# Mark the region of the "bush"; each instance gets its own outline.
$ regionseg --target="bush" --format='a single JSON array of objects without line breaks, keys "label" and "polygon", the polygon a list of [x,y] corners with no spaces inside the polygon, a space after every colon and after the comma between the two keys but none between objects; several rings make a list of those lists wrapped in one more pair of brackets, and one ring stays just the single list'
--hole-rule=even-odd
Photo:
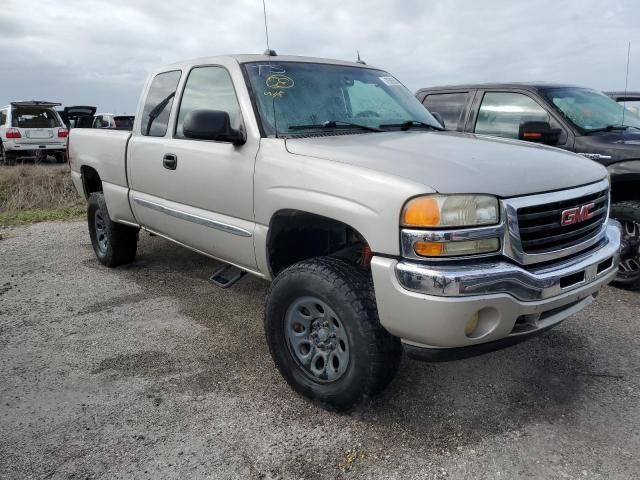
[{"label": "bush", "polygon": [[68,169],[55,166],[32,165],[0,166],[0,224],[6,224],[27,223],[52,219],[75,218],[84,211],[84,201],[75,190]]}]

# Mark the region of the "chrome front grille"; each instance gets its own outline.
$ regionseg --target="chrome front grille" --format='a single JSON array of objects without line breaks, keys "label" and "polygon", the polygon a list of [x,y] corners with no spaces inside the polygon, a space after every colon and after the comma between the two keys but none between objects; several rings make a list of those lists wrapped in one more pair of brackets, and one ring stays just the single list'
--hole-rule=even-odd
[{"label": "chrome front grille", "polygon": [[[518,209],[517,213],[521,246],[524,253],[540,253],[568,248],[579,244],[598,234],[602,225],[607,220],[608,206],[608,191],[606,189],[595,193],[567,200],[559,201],[542,205],[532,206]],[[585,205],[589,206],[589,218],[579,219],[580,210]],[[563,215],[569,220],[579,220],[565,226],[561,222]]]},{"label": "chrome front grille", "polygon": [[[522,265],[530,265],[551,262],[582,252],[594,247],[604,239],[609,212],[609,183],[607,178],[595,183],[571,189],[502,200],[504,217],[507,225],[502,254]],[[586,205],[590,215],[582,216],[580,208]],[[564,211],[566,219],[576,220],[562,222]]]}]

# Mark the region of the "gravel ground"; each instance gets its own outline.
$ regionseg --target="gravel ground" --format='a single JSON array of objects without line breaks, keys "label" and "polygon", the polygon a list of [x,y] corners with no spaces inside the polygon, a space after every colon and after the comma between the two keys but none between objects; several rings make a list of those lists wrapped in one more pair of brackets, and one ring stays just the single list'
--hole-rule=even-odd
[{"label": "gravel ground", "polygon": [[593,305],[545,335],[509,349],[476,358],[445,364],[427,364],[404,359],[398,375],[386,393],[347,415],[326,412],[293,393],[277,373],[265,345],[262,323],[262,304],[268,284],[247,276],[231,290],[218,289],[206,280],[217,263],[143,233],[137,263],[111,271],[95,261],[84,222],[39,224],[1,232],[0,258],[0,478],[306,478],[401,478],[565,478],[582,479],[637,478],[640,474],[640,344],[639,329],[640,295],[607,288]]}]

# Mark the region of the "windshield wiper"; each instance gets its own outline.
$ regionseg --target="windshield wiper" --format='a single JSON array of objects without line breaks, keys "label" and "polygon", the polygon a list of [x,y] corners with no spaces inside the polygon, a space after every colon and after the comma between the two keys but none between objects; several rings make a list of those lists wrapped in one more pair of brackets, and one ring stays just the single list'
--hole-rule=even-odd
[{"label": "windshield wiper", "polygon": [[379,128],[372,127],[365,125],[343,121],[337,120],[330,120],[319,124],[297,125],[289,126],[289,130],[296,130],[319,129],[334,129],[343,127],[348,128],[353,127],[358,128],[364,130],[376,132],[382,132]]},{"label": "windshield wiper", "polygon": [[608,125],[608,126],[601,128],[591,129],[589,130],[584,134],[589,135],[594,133],[603,132],[608,132],[616,130],[626,130],[630,127],[626,125]]},{"label": "windshield wiper", "polygon": [[379,126],[381,129],[386,128],[399,128],[402,130],[408,130],[411,128],[428,128],[434,130],[441,131],[445,130],[443,128],[423,122],[414,120],[409,120],[404,122],[395,124],[383,124]]}]

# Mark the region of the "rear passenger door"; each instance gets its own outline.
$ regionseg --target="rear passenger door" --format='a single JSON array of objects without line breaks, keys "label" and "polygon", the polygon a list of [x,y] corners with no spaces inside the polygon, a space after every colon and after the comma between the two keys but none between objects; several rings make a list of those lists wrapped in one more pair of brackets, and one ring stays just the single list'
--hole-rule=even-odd
[{"label": "rear passenger door", "polygon": [[466,130],[477,134],[514,139],[518,139],[519,129],[521,124],[528,121],[537,121],[548,122],[552,128],[561,129],[561,134],[556,147],[564,147],[569,140],[569,136],[565,128],[527,91],[485,90],[479,91],[470,116],[467,122]]},{"label": "rear passenger door", "polygon": [[167,151],[167,140],[171,133],[168,127],[174,99],[182,73],[179,69],[157,74],[151,81],[146,93],[141,119],[129,143],[127,151],[127,165],[130,194],[130,201],[135,217],[140,224],[155,232],[164,234],[166,226],[165,202],[166,186],[172,179],[170,172],[163,167],[163,158]]},{"label": "rear passenger door", "polygon": [[466,91],[436,92],[427,94],[423,101],[423,105],[432,113],[438,113],[443,121],[445,129],[449,131],[463,131],[469,107],[473,98],[474,90],[468,90]]}]

